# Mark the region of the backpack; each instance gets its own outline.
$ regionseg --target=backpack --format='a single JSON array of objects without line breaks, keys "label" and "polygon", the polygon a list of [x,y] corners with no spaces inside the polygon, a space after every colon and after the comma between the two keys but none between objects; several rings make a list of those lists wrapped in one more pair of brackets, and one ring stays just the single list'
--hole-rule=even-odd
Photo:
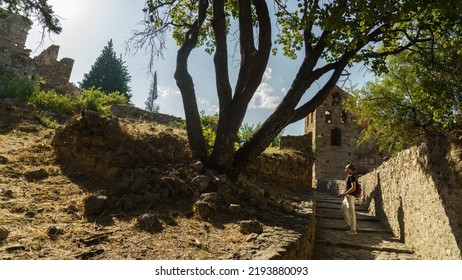
[{"label": "backpack", "polygon": [[357,198],[360,198],[362,193],[362,188],[358,181],[356,181],[356,188],[354,192],[353,191],[353,195]]}]

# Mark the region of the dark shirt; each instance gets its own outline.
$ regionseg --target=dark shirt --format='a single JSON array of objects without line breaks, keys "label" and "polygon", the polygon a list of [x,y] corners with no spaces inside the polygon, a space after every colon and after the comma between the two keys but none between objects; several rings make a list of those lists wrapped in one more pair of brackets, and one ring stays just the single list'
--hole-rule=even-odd
[{"label": "dark shirt", "polygon": [[[352,186],[352,182],[357,182],[356,176],[353,174],[349,174],[346,179],[345,181],[346,183],[346,190],[344,191],[348,191]],[[348,195],[352,195],[354,194],[350,194]]]}]

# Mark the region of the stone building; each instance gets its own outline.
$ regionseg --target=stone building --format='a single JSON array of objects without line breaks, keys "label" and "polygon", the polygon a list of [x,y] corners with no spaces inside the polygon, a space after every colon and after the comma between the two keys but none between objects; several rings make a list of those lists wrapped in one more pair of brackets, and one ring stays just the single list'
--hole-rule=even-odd
[{"label": "stone building", "polygon": [[4,10],[0,10],[0,65],[9,69],[13,69],[20,75],[28,76],[35,78],[39,76],[45,80],[49,88],[55,89],[59,92],[66,93],[75,93],[79,89],[69,81],[73,66],[74,60],[70,58],[63,58],[58,61],[59,46],[53,45],[34,58],[30,57],[31,50],[25,48],[27,37],[32,25],[32,21],[22,16],[9,13]]},{"label": "stone building", "polygon": [[349,94],[336,86],[320,106],[305,118],[305,133],[312,142],[312,147],[315,154],[315,158],[313,166],[313,185],[316,185],[319,181],[340,180],[344,179],[346,175],[344,169],[346,163],[351,163],[356,166],[358,174],[363,174],[376,167],[382,163],[382,157],[378,155],[375,143],[370,143],[358,145],[358,139],[362,128],[356,124],[355,120],[345,110],[343,105]]},{"label": "stone building", "polygon": [[8,14],[5,10],[0,10],[0,65],[9,68],[13,68],[21,75],[30,75],[34,76],[37,72],[37,67],[35,63],[31,63],[31,58],[29,57],[31,50],[25,48],[28,33],[31,28],[32,23],[28,18],[13,14]]}]

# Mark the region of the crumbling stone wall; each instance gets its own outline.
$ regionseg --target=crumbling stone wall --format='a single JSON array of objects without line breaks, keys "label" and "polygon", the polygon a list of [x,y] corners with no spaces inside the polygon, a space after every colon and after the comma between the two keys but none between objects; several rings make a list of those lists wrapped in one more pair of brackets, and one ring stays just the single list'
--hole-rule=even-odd
[{"label": "crumbling stone wall", "polygon": [[110,110],[113,115],[119,118],[123,118],[133,120],[144,120],[161,124],[167,124],[182,120],[181,118],[156,112],[151,112],[129,105],[125,105],[115,104],[111,106]]},{"label": "crumbling stone wall", "polygon": [[0,17],[0,49],[5,50],[16,53],[19,55],[29,56],[31,50],[25,49],[25,45],[27,38],[28,33],[31,28],[32,22],[28,19],[19,15],[12,14],[9,16],[4,18]]},{"label": "crumbling stone wall", "polygon": [[312,154],[312,134],[304,134],[306,135],[298,136],[281,136],[280,147],[283,149],[292,149],[303,152],[307,154]]},{"label": "crumbling stone wall", "polygon": [[39,67],[39,75],[44,78],[55,88],[59,91],[65,92],[68,87],[68,85],[72,70],[74,62],[74,60],[70,58],[64,58],[58,61],[59,46],[55,45],[52,45],[46,49],[33,59]]},{"label": "crumbling stone wall", "polygon": [[462,147],[460,143],[441,138],[433,143],[423,145],[403,151],[397,156],[389,160],[373,171],[360,178],[364,191],[362,202],[383,221],[388,224],[396,235],[407,244],[411,246],[422,259],[461,259],[462,235]]},{"label": "crumbling stone wall", "polygon": [[166,131],[159,132],[147,124],[140,123],[137,127],[129,125],[124,121],[116,118],[104,117],[89,111],[71,119],[67,125],[58,128],[52,142],[59,160],[69,169],[74,171],[79,170],[87,174],[93,175],[112,182],[118,182],[120,178],[116,177],[128,169],[144,168],[148,166],[160,166],[173,162],[180,162],[190,157],[190,152],[186,148],[186,139],[172,132],[170,128],[162,128]]},{"label": "crumbling stone wall", "polygon": [[305,187],[311,187],[312,177],[312,163],[313,159],[305,154],[294,150],[271,151],[271,150],[264,153],[257,158],[246,171],[246,174],[253,175],[269,182],[286,185],[295,185]]},{"label": "crumbling stone wall", "polygon": [[[15,69],[19,75],[26,75],[36,76],[38,72],[36,64],[31,62],[30,55],[31,50],[25,48],[26,41],[28,32],[31,28],[32,22],[28,19],[18,15],[12,14],[5,17],[0,17],[0,65],[10,69]],[[4,15],[7,13],[2,10],[0,13]]]},{"label": "crumbling stone wall", "polygon": [[[19,15],[11,14],[5,17],[0,17],[0,65],[16,71],[20,75],[29,76],[33,78],[40,76],[45,79],[49,87],[45,89],[55,89],[59,92],[66,93],[76,93],[79,89],[69,81],[73,66],[74,60],[70,58],[64,58],[58,61],[59,46],[53,45],[48,48],[36,57],[32,59],[30,56],[31,50],[25,48],[28,33],[31,28],[32,22],[28,19]],[[7,14],[7,12],[2,10],[2,14]]]}]

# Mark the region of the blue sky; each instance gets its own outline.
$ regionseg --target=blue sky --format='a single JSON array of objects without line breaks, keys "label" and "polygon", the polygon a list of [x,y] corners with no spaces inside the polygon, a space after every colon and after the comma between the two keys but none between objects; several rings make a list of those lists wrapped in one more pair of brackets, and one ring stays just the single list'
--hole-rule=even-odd
[{"label": "blue sky", "polygon": [[[48,0],[57,15],[61,17],[62,34],[47,36],[43,45],[40,48],[41,28],[35,25],[29,33],[26,47],[32,50],[31,57],[37,56],[43,50],[53,44],[60,45],[59,59],[66,57],[75,59],[70,81],[76,84],[82,80],[84,74],[89,72],[104,47],[112,38],[116,55],[121,54],[131,76],[132,101],[136,107],[144,108],[152,79],[152,75],[147,72],[148,57],[142,50],[135,54],[126,54],[125,44],[134,30],[140,28],[139,22],[143,20],[144,16],[142,10],[146,0],[81,0],[77,1],[59,0]],[[281,56],[271,56],[263,81],[250,104],[243,123],[254,124],[264,121],[272,112],[284,95],[291,83],[301,62]],[[181,98],[173,76],[178,48],[171,39],[168,43],[168,50],[165,54],[163,59],[156,61],[154,68],[158,76],[158,86],[159,96],[156,102],[160,107],[160,112],[184,118],[184,113]],[[211,115],[217,112],[218,103],[215,91],[215,80],[212,57],[201,50],[194,50],[191,56],[189,64],[189,69],[195,83],[199,110]],[[293,135],[303,135],[303,120],[286,127],[284,134]],[[362,84],[366,79],[364,71],[360,71],[355,68],[350,71],[352,75],[351,80],[353,84]],[[231,75],[236,74],[236,68],[231,68]]]}]

